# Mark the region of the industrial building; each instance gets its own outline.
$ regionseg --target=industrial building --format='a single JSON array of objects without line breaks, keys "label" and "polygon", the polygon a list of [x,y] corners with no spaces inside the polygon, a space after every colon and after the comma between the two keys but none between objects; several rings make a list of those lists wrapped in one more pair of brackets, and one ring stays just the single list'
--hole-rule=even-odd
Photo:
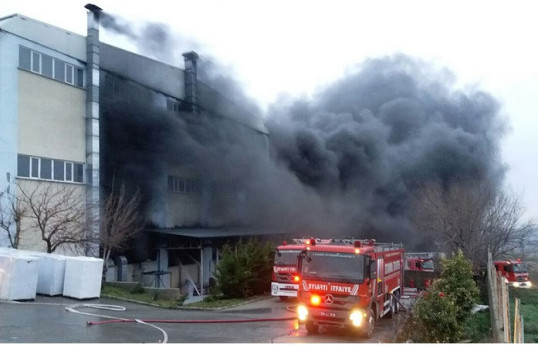
[{"label": "industrial building", "polygon": [[[240,220],[242,203],[248,202],[238,193],[212,183],[212,172],[205,171],[179,140],[177,151],[168,149],[174,146],[174,129],[190,130],[209,125],[233,128],[249,139],[249,144],[259,146],[268,153],[268,130],[261,118],[247,112],[198,79],[197,72],[198,55],[193,51],[184,53],[183,69],[100,42],[99,36],[101,8],[90,4],[86,6],[88,12],[87,35],[83,36],[18,14],[0,18],[0,185],[3,189],[15,180],[22,188],[31,188],[37,183],[55,186],[67,185],[75,186],[87,205],[99,205],[109,192],[113,181],[125,182],[130,188],[140,188],[143,196],[143,208],[149,223],[135,249],[136,265],[129,265],[132,257],[117,256],[115,269],[108,279],[130,280],[143,278],[156,286],[181,287],[189,280],[198,290],[207,286],[218,259],[218,247],[228,240],[255,234]],[[24,220],[19,249],[44,250],[43,241]],[[92,211],[92,220],[99,217],[99,211]],[[5,238],[0,238],[0,246],[7,246]],[[97,221],[91,231],[99,232]]]}]

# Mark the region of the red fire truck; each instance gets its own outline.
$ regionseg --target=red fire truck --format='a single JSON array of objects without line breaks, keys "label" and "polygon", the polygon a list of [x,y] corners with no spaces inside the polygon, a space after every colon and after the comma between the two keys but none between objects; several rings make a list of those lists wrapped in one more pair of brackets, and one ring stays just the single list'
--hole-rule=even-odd
[{"label": "red fire truck", "polygon": [[278,246],[275,250],[271,287],[271,296],[279,296],[280,300],[285,300],[289,298],[293,298],[297,297],[297,292],[299,288],[299,278],[297,271],[298,257],[305,248],[304,244],[288,244],[284,241],[283,244]]},{"label": "red fire truck", "polygon": [[378,243],[374,240],[356,240],[352,239],[338,240],[325,240],[311,239],[305,243],[306,247],[299,259],[300,284],[297,310],[299,322],[304,325],[309,333],[317,332],[320,325],[329,325],[350,328],[362,336],[368,338],[372,335],[376,320],[384,316],[390,317],[399,311],[398,300],[403,290],[403,258],[404,250],[401,244],[385,243]]},{"label": "red fire truck", "polygon": [[413,253],[406,252],[404,255],[404,286],[411,289],[424,290],[431,286],[434,279],[438,278],[440,274],[439,265],[439,258],[445,254],[432,252],[411,252]]},{"label": "red fire truck", "polygon": [[498,272],[505,278],[505,282],[510,285],[516,287],[530,288],[532,284],[530,280],[527,266],[518,259],[516,260],[511,260],[495,261],[494,264],[497,272]]}]

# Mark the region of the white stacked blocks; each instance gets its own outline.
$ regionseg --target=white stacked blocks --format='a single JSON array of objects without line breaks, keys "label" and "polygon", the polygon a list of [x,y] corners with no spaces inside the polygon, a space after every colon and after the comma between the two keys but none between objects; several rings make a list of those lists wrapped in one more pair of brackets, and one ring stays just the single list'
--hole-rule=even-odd
[{"label": "white stacked blocks", "polygon": [[35,299],[36,295],[39,265],[39,257],[16,252],[0,252],[0,299],[11,300],[31,300]]},{"label": "white stacked blocks", "polygon": [[65,273],[63,291],[63,296],[79,299],[87,299],[100,297],[103,263],[102,259],[87,257],[66,257]]},{"label": "white stacked blocks", "polygon": [[37,252],[22,251],[9,248],[0,248],[0,299],[9,300],[33,300],[39,294],[54,296],[61,295],[78,299],[100,298],[103,263],[102,259],[87,257],[73,257]]}]

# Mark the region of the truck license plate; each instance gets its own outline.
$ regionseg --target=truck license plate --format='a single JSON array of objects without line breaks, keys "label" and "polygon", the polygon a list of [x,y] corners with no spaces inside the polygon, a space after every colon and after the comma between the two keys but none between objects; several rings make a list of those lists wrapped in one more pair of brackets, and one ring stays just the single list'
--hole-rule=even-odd
[{"label": "truck license plate", "polygon": [[326,317],[330,317],[334,318],[336,317],[336,313],[332,312],[322,312],[324,311],[320,312],[320,315]]}]

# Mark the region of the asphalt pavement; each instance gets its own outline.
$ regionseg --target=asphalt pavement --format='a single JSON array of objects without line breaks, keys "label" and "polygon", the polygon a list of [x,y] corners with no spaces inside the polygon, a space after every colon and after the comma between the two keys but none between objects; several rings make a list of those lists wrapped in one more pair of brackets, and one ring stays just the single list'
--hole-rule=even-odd
[{"label": "asphalt pavement", "polygon": [[[167,309],[125,301],[103,298],[82,301],[63,297],[38,296],[34,301],[20,302],[0,301],[0,343],[196,343],[284,343],[306,342],[310,343],[363,342],[389,342],[393,332],[394,321],[380,320],[373,338],[369,340],[360,340],[336,330],[323,330],[317,335],[308,335],[303,327],[298,328],[295,320],[270,321],[271,319],[294,318],[293,304],[271,297],[234,307],[221,310],[201,310]],[[89,323],[122,319],[139,320],[139,322],[121,322],[90,325]],[[258,322],[226,323],[235,320],[255,321],[260,319],[268,321]],[[166,323],[171,320],[188,323]]]}]

